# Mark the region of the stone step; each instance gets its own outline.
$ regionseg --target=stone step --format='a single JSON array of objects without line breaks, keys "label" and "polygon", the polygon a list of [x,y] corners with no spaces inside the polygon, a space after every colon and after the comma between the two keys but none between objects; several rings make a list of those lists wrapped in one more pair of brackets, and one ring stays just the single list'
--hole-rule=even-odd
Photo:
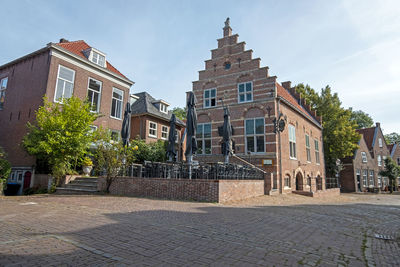
[{"label": "stone step", "polygon": [[99,191],[92,189],[71,188],[61,187],[57,187],[56,190],[56,194],[76,195],[83,195],[94,194],[98,194],[99,192]]},{"label": "stone step", "polygon": [[80,181],[91,182],[97,182],[98,180],[98,178],[82,177],[78,177],[73,180],[73,181],[82,182]]},{"label": "stone step", "polygon": [[84,185],[96,185],[99,183],[96,181],[70,181],[69,184]]},{"label": "stone step", "polygon": [[66,185],[65,186],[65,187],[70,188],[79,188],[86,189],[84,188],[89,189],[97,189],[97,184],[77,183],[71,183]]}]

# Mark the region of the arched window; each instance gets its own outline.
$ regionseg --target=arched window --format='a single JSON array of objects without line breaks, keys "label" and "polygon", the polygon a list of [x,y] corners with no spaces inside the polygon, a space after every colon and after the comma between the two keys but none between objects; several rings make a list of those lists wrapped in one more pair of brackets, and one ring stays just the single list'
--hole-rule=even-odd
[{"label": "arched window", "polygon": [[286,173],[284,180],[284,187],[286,187],[290,188],[291,187],[290,180],[290,176],[287,174]]}]

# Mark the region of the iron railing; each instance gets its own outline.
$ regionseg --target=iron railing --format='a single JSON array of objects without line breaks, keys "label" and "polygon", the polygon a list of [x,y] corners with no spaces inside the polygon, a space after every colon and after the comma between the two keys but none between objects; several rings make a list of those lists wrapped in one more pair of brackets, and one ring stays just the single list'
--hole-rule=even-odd
[{"label": "iron railing", "polygon": [[149,162],[145,161],[144,164],[133,164],[125,169],[125,175],[132,177],[178,179],[202,179],[225,180],[263,180],[265,172],[259,169],[248,166],[234,164],[214,163],[204,164],[206,163],[198,163],[190,165],[185,163],[171,163]]}]

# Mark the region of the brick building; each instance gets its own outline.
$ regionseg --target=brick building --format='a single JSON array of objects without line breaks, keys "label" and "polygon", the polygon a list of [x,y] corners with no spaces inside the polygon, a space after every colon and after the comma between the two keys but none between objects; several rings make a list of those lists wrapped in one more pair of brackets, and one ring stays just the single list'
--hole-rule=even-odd
[{"label": "brick building", "polygon": [[340,174],[341,189],[345,192],[355,192],[372,191],[376,189],[384,189],[388,184],[388,178],[379,176],[379,172],[384,169],[384,159],[390,156],[390,151],[385,141],[383,133],[380,127],[380,123],[376,123],[375,127],[356,130],[361,136],[359,143],[359,148],[354,153],[353,157],[349,157],[342,160],[344,167]]},{"label": "brick building", "polygon": [[34,157],[28,155],[20,146],[23,137],[27,132],[26,123],[35,121],[35,112],[43,103],[44,95],[51,101],[59,101],[63,98],[67,98],[73,95],[83,99],[87,99],[92,103],[93,111],[103,115],[94,122],[93,128],[101,126],[112,130],[116,134],[120,132],[124,107],[129,98],[130,88],[134,83],[126,77],[110,64],[106,57],[106,54],[91,46],[82,40],[70,42],[62,38],[59,43],[50,43],[40,49],[6,64],[0,66],[1,95],[0,100],[0,144],[7,153],[12,166],[11,180],[24,184],[24,188],[28,187],[33,184],[36,161]]},{"label": "brick building", "polygon": [[[197,99],[198,124],[197,139],[199,148],[195,159],[206,162],[223,161],[221,150],[222,137],[218,133],[218,127],[223,126],[223,114],[222,99],[224,104],[229,106],[233,128],[233,138],[235,155],[263,169],[272,174],[272,179],[266,179],[266,192],[277,191],[281,193],[286,193],[294,191],[313,191],[325,189],[325,169],[322,142],[322,131],[321,120],[300,97],[291,86],[291,82],[278,83],[276,76],[270,76],[268,67],[260,67],[260,58],[252,58],[252,50],[245,50],[245,42],[238,42],[238,34],[233,34],[228,19],[223,30],[223,38],[218,39],[218,48],[211,50],[211,59],[205,61],[205,69],[199,72],[199,79],[193,82],[193,91]],[[286,125],[282,133],[274,134],[274,121],[281,113],[286,120]],[[232,163],[236,158],[231,158]]]},{"label": "brick building", "polygon": [[[131,122],[131,138],[139,138],[146,141],[147,143],[154,142],[158,140],[168,140],[172,111],[168,110],[169,106],[169,103],[163,100],[157,100],[146,92],[136,93],[131,95],[131,105],[132,109]],[[177,118],[176,120],[177,144],[177,151],[179,151],[179,160],[181,157],[181,132],[185,127],[185,123]]]}]

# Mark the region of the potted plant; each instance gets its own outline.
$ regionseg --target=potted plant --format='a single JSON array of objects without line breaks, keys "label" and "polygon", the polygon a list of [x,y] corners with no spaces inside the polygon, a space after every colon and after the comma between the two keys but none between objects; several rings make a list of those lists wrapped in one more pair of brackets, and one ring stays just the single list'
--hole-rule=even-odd
[{"label": "potted plant", "polygon": [[85,157],[82,162],[82,166],[83,172],[85,175],[85,176],[89,176],[91,171],[93,167],[93,163],[91,159],[89,157]]}]

